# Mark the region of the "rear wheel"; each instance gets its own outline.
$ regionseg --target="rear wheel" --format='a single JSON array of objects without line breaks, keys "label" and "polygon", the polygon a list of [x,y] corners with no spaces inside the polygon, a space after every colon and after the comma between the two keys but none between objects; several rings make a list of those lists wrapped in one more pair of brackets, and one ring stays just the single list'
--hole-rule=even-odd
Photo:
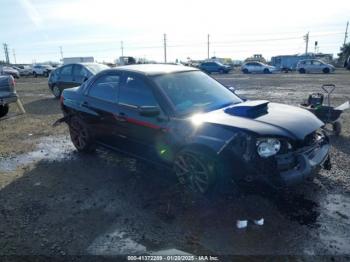
[{"label": "rear wheel", "polygon": [[270,72],[268,68],[265,68],[263,71],[264,74],[269,74]]},{"label": "rear wheel", "polygon": [[216,155],[211,153],[206,150],[194,148],[185,148],[178,153],[175,158],[174,163],[174,171],[180,183],[184,186],[187,191],[196,195],[202,195],[209,196],[215,194],[217,190],[219,184],[219,179],[224,179],[223,169],[221,167],[221,162]]},{"label": "rear wheel", "polygon": [[36,78],[37,77],[37,73],[35,72],[33,72],[33,76]]},{"label": "rear wheel", "polygon": [[330,69],[326,67],[325,69],[324,67],[323,71],[322,69],[323,73],[328,74],[330,71]]},{"label": "rear wheel", "polygon": [[306,72],[304,68],[300,68],[299,71],[300,74],[305,74]]},{"label": "rear wheel", "polygon": [[56,99],[57,97],[57,99],[60,98],[62,92],[61,92],[60,88],[56,85],[55,84],[52,88],[52,92]]},{"label": "rear wheel", "polygon": [[0,105],[0,117],[2,117],[6,116],[9,110],[9,106],[7,105]]},{"label": "rear wheel", "polygon": [[92,153],[95,149],[95,144],[93,138],[89,129],[85,122],[78,117],[74,116],[69,121],[69,126],[70,136],[73,143],[76,148],[79,152]]}]

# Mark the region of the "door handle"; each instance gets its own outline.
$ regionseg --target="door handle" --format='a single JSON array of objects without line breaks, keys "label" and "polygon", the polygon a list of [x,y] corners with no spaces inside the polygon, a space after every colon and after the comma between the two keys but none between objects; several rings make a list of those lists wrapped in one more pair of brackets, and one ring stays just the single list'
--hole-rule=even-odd
[{"label": "door handle", "polygon": [[120,122],[126,122],[127,120],[127,115],[125,113],[121,112],[120,111],[119,115],[115,115],[115,119]]},{"label": "door handle", "polygon": [[85,101],[81,103],[81,106],[86,107],[88,106],[88,102]]}]

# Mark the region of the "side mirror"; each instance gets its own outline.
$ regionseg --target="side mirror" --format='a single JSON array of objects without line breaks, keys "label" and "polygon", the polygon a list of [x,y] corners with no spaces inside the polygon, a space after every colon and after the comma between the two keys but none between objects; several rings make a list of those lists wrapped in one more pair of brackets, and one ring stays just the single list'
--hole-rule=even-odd
[{"label": "side mirror", "polygon": [[239,89],[237,93],[236,90],[237,92],[236,88],[235,88],[231,86],[227,87],[227,89],[233,93],[245,102],[245,101],[249,100],[248,99],[244,97],[239,94]]},{"label": "side mirror", "polygon": [[230,86],[226,87],[233,93],[235,93],[236,89],[234,87]]},{"label": "side mirror", "polygon": [[160,113],[160,111],[159,107],[155,106],[140,106],[139,109],[139,113],[141,116],[150,117],[154,117],[159,115]]}]

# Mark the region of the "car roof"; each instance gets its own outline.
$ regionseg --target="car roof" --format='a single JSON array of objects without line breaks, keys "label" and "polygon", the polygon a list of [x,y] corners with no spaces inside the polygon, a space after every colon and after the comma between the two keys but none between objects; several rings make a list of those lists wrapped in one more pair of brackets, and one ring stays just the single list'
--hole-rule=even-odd
[{"label": "car roof", "polygon": [[142,74],[147,75],[160,75],[170,73],[184,72],[193,71],[200,71],[196,68],[179,65],[159,64],[137,64],[135,65],[129,65],[117,67],[110,70],[120,70],[133,72]]}]

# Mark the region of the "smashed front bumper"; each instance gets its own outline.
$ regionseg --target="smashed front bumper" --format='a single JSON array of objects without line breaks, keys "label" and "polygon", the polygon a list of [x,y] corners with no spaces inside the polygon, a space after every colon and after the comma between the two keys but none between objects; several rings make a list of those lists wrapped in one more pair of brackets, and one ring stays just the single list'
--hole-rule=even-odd
[{"label": "smashed front bumper", "polygon": [[276,166],[277,172],[274,182],[278,185],[285,186],[289,186],[297,184],[302,182],[308,178],[311,178],[319,172],[322,167],[329,170],[331,166],[329,153],[330,147],[329,143],[324,142],[326,143],[318,144],[309,147],[303,148],[295,152],[275,156]]}]

